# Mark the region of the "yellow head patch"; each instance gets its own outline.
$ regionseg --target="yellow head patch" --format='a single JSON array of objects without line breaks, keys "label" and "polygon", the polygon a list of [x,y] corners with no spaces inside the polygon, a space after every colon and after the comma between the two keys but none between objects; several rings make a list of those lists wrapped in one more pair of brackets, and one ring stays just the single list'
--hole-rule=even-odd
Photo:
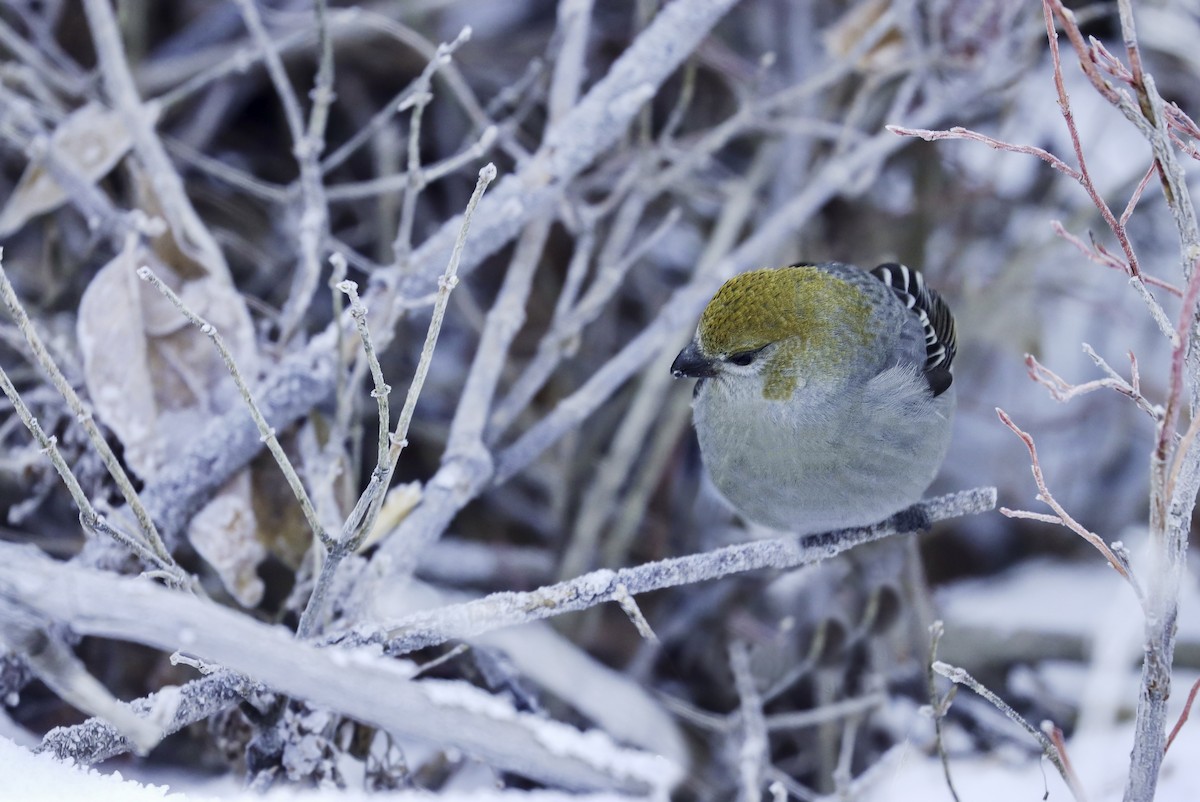
[{"label": "yellow head patch", "polygon": [[814,266],[795,266],[785,268],[756,270],[733,277],[721,287],[703,312],[698,327],[699,346],[705,354],[720,357],[761,348],[772,343],[781,343],[766,366],[764,394],[768,399],[785,400],[794,392],[800,378],[814,370],[826,375],[837,372],[839,353],[868,345],[873,336],[869,326],[871,305],[863,291],[852,283]]}]

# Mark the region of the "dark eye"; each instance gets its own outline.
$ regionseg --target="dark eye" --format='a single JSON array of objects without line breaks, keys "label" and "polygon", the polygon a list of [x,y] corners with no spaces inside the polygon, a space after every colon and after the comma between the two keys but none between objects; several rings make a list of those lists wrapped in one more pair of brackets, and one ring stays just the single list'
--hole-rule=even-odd
[{"label": "dark eye", "polygon": [[727,361],[738,366],[749,366],[763,349],[759,348],[757,349],[734,353],[727,357]]}]

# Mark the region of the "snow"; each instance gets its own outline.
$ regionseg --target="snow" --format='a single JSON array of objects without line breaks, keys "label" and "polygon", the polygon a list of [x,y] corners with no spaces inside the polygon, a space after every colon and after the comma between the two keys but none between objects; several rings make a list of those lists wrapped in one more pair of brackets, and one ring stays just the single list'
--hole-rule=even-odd
[{"label": "snow", "polygon": [[[971,802],[1011,802],[1015,800],[1040,800],[1048,791],[1050,801],[1072,799],[1070,791],[1049,761],[994,754],[989,756],[950,757],[951,776],[960,799]],[[1119,728],[1090,733],[1070,740],[1067,745],[1068,758],[1080,779],[1089,802],[1116,802],[1122,798],[1133,729],[1131,724]],[[909,749],[903,756],[862,798],[861,802],[910,802],[918,799],[927,802],[950,800],[940,760]],[[1156,802],[1193,802],[1200,798],[1200,766],[1193,757],[1200,749],[1200,729],[1190,725],[1183,729],[1164,761]]]},{"label": "snow", "polygon": [[[352,789],[330,792],[278,789],[265,794],[242,790],[227,780],[208,783],[207,787],[193,778],[171,785],[144,784],[124,779],[118,771],[108,774],[62,762],[47,754],[36,754],[0,736],[0,801],[9,802],[159,802],[166,799],[175,802],[316,802],[335,799],[339,802],[377,802],[382,799],[400,802],[431,799],[426,792],[400,792],[383,795]],[[630,797],[614,794],[571,795],[555,792],[504,791],[493,789],[483,789],[438,795],[443,802],[603,802],[620,802]]]},{"label": "snow", "polygon": [[187,797],[169,792],[167,786],[147,785],[124,780],[119,772],[104,774],[94,769],[87,769],[63,762],[47,754],[36,754],[0,736],[0,765],[5,768],[0,774],[0,799],[16,802],[87,800],[91,802],[144,802],[167,799],[200,801],[206,797]]}]

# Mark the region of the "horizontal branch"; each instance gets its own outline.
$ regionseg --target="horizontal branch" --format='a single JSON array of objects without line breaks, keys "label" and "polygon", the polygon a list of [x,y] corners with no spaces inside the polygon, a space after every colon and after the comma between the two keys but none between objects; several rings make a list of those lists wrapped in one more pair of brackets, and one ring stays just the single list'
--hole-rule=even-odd
[{"label": "horizontal branch", "polygon": [[[129,578],[55,561],[30,548],[0,542],[0,598],[38,615],[62,622],[79,634],[131,641],[167,651],[183,650],[241,676],[244,683],[259,682],[274,691],[306,700],[396,735],[462,751],[492,766],[566,789],[646,792],[669,785],[678,775],[672,764],[655,755],[607,743],[603,750],[590,746],[605,735],[597,730],[586,733],[540,716],[519,712],[508,702],[462,683],[426,680],[414,682],[409,664],[382,658],[376,651],[324,649],[296,640],[286,628],[267,625],[216,603],[172,591],[143,578]],[[225,694],[222,684],[212,690]],[[594,757],[605,754],[603,765]]]},{"label": "horizontal branch", "polygon": [[616,571],[600,570],[529,592],[501,592],[461,604],[416,613],[386,627],[384,636],[378,631],[340,636],[340,641],[357,644],[383,642],[388,653],[406,653],[457,638],[466,638],[492,630],[586,609],[620,597],[709,580],[757,569],[787,569],[817,563],[864,543],[913,530],[911,521],[933,522],[991,510],[996,505],[996,488],[988,487],[964,491],[924,501],[880,524],[801,537],[789,536],[739,543],[708,552],[658,561]]}]

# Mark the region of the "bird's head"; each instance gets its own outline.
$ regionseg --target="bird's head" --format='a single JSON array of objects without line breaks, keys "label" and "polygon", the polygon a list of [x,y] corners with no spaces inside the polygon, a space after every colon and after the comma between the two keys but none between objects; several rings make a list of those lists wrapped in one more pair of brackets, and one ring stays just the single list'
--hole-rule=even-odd
[{"label": "bird's head", "polygon": [[763,398],[780,401],[790,399],[798,387],[812,379],[835,381],[849,375],[854,368],[853,355],[868,346],[875,335],[871,329],[871,301],[860,287],[815,264],[751,271],[734,276],[719,289],[702,313],[695,337],[672,364],[673,376],[736,380],[754,379],[760,383]]}]

